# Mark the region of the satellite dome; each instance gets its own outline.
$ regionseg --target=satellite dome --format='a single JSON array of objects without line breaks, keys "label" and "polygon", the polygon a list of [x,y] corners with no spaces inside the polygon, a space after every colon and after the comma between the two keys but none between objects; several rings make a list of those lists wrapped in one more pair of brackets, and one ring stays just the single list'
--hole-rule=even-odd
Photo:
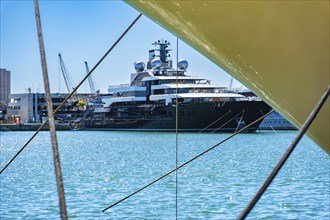
[{"label": "satellite dome", "polygon": [[178,65],[178,69],[182,70],[186,70],[188,66],[188,61],[186,60],[181,59],[180,61],[179,59]]},{"label": "satellite dome", "polygon": [[142,61],[138,61],[134,63],[135,70],[138,72],[140,72],[144,70],[145,69],[145,65]]},{"label": "satellite dome", "polygon": [[158,58],[156,58],[151,61],[151,66],[153,69],[160,68],[162,65],[162,61]]}]

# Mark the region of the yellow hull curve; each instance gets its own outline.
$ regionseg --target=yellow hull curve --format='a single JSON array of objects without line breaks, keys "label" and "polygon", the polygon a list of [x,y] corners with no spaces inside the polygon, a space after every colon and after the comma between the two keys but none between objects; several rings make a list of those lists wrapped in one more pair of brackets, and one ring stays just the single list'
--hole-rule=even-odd
[{"label": "yellow hull curve", "polygon": [[[134,0],[126,2],[147,16],[159,23],[165,28],[193,47],[229,73],[254,92],[297,127],[300,128],[330,83],[329,60],[329,1],[150,1]],[[329,98],[308,131],[308,135],[312,139],[330,155],[330,149],[329,144],[330,102]]]}]

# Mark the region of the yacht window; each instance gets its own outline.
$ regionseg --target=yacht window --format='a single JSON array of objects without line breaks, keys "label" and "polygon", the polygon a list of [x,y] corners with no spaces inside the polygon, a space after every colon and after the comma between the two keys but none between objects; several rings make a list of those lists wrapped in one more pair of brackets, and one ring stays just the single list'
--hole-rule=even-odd
[{"label": "yacht window", "polygon": [[160,95],[164,94],[164,89],[158,89],[160,90],[155,90],[153,91],[153,95]]},{"label": "yacht window", "polygon": [[180,90],[179,88],[179,93],[188,93],[189,92],[189,88],[181,88]]},{"label": "yacht window", "polygon": [[19,98],[13,98],[15,99],[11,99],[11,103],[16,103],[20,102],[21,99]]},{"label": "yacht window", "polygon": [[162,80],[161,79],[160,84],[171,84],[172,83],[171,80]]},{"label": "yacht window", "polygon": [[156,81],[151,81],[151,85],[159,85],[159,80],[154,80]]}]

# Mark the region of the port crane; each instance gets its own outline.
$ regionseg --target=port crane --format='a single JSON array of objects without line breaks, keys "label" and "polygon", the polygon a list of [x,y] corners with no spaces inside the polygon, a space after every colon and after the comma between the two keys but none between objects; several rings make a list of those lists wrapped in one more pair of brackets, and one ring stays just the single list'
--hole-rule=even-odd
[{"label": "port crane", "polygon": [[[93,79],[91,75],[88,77],[88,81],[90,86],[91,93],[93,94],[97,93],[98,94],[99,92],[100,91],[95,89],[95,84]],[[87,61],[85,61],[86,73],[87,74],[89,73],[89,69]]]},{"label": "port crane", "polygon": [[75,88],[75,84],[72,78],[65,65],[60,53],[58,54],[59,58],[59,62],[60,68],[64,78],[67,90],[68,90],[68,93],[72,93],[70,92]]}]

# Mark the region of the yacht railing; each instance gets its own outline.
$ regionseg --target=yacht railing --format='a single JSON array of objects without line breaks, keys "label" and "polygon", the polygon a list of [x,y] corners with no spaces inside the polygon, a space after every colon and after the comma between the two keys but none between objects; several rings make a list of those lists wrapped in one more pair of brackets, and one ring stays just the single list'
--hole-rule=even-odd
[{"label": "yacht railing", "polygon": [[120,84],[118,85],[114,85],[108,86],[108,88],[112,88],[123,87],[127,87],[131,85],[129,84]]}]

